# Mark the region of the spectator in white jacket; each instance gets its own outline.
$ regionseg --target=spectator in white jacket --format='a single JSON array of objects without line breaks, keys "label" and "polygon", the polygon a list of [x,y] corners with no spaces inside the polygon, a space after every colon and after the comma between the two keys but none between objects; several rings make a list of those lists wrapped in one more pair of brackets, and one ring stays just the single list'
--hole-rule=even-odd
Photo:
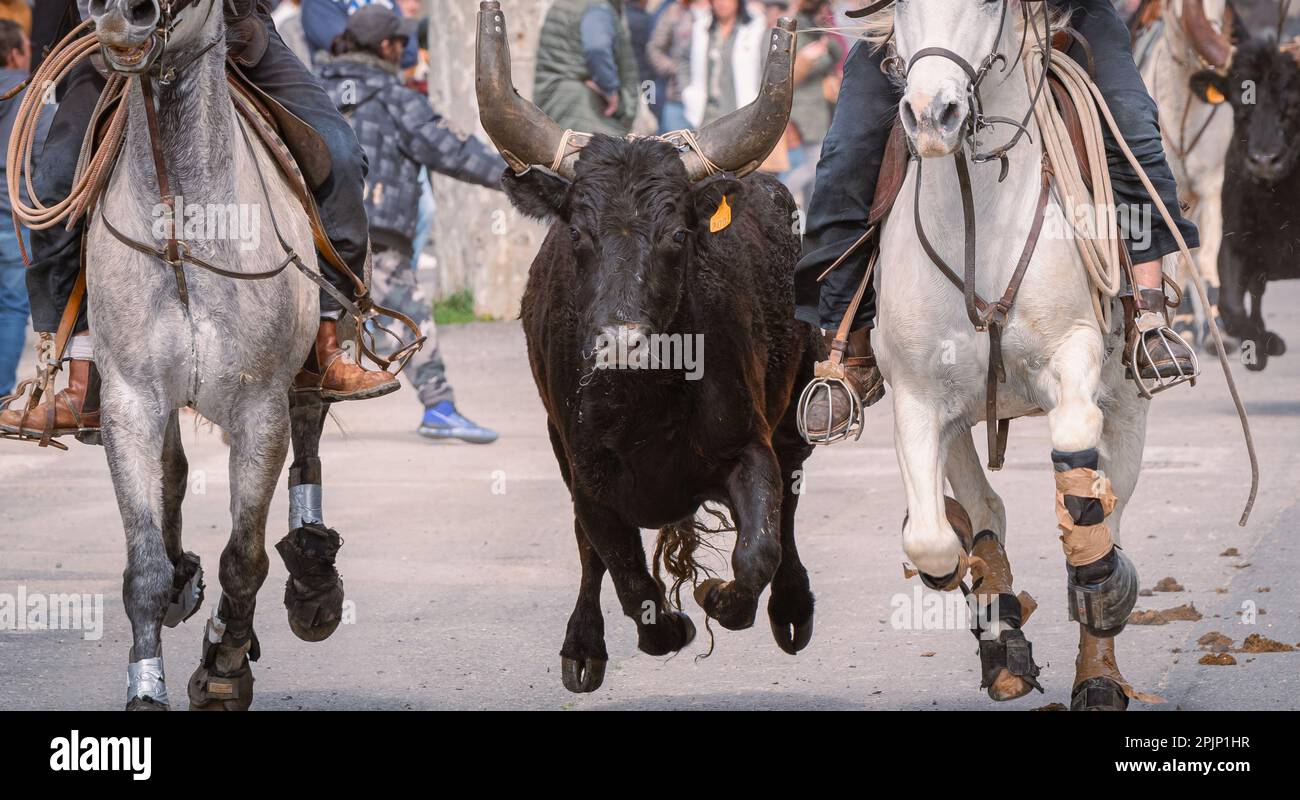
[{"label": "spectator in white jacket", "polygon": [[764,15],[751,9],[741,0],[710,0],[708,10],[695,18],[688,61],[683,65],[684,73],[679,82],[683,86],[682,97],[686,118],[692,127],[697,128],[752,102],[760,92],[767,28]]}]

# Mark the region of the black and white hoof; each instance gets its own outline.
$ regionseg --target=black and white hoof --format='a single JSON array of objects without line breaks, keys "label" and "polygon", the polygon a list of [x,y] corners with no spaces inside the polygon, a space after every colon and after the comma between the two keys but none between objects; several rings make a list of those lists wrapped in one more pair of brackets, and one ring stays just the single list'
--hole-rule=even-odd
[{"label": "black and white hoof", "polygon": [[1126,711],[1129,703],[1129,698],[1120,684],[1112,679],[1100,676],[1084,680],[1073,689],[1070,707],[1072,711]]},{"label": "black and white hoof", "polygon": [[590,693],[595,691],[602,685],[608,660],[602,659],[575,659],[562,656],[561,671],[562,682],[566,689],[574,693]]},{"label": "black and white hoof", "polygon": [[329,637],[336,630],[342,619],[344,592],[342,581],[335,567],[335,561],[343,540],[336,531],[315,523],[308,523],[293,530],[275,546],[291,575],[286,582],[284,601],[291,629],[298,638],[310,642],[319,642]]}]

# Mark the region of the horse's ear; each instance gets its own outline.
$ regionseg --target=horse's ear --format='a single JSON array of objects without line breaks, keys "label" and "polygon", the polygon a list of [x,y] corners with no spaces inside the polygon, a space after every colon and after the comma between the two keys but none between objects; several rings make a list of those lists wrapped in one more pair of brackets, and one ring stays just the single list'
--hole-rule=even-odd
[{"label": "horse's ear", "polygon": [[718,233],[730,226],[738,211],[738,206],[743,196],[743,184],[730,173],[721,173],[699,181],[692,187],[693,227],[701,233]]},{"label": "horse's ear", "polygon": [[507,167],[502,179],[502,186],[511,203],[520,213],[543,222],[558,220],[567,221],[567,199],[571,183],[562,176],[543,167],[533,166],[524,172],[517,174]]},{"label": "horse's ear", "polygon": [[1211,68],[1194,73],[1189,80],[1189,86],[1193,94],[1204,102],[1215,105],[1225,102],[1227,98],[1227,78]]}]

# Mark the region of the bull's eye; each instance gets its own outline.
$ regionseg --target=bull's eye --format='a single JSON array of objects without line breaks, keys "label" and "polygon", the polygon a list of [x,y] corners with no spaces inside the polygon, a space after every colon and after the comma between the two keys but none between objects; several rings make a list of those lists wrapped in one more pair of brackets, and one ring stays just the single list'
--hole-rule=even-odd
[{"label": "bull's eye", "polygon": [[687,231],[684,229],[678,229],[673,235],[673,241],[679,244],[683,243],[686,239],[687,235]]},{"label": "bull's eye", "polygon": [[570,237],[573,242],[578,242],[581,238],[581,234],[579,230],[575,227],[570,227]]}]

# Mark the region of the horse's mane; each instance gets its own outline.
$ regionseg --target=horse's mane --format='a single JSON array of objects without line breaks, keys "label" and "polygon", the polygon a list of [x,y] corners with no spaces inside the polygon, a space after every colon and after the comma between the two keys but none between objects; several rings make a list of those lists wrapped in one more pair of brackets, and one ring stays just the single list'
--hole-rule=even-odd
[{"label": "horse's mane", "polygon": [[[891,5],[854,25],[833,30],[845,36],[867,42],[874,52],[883,47],[893,35],[894,28],[895,8]],[[1071,13],[1069,9],[1049,9],[1050,28],[1055,31],[1068,26]],[[1025,23],[1023,15],[1015,15],[1015,28],[1018,35],[1024,32]],[[1026,50],[1036,44],[1031,30],[1028,36],[1024,37]],[[1041,12],[1034,8],[1030,19],[1033,23],[1040,24]]]}]

